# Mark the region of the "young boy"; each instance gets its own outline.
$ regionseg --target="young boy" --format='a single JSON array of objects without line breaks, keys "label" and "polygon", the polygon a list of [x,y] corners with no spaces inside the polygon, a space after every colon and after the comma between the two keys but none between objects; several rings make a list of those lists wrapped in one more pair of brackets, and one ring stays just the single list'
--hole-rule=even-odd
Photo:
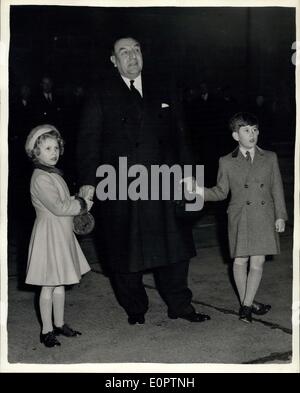
[{"label": "young boy", "polygon": [[[252,321],[252,313],[262,315],[268,312],[272,306],[253,301],[261,281],[265,256],[279,254],[280,250],[278,233],[285,231],[285,221],[287,217],[282,181],[276,153],[269,151],[263,150],[257,146],[259,131],[257,118],[251,114],[242,112],[235,114],[230,121],[229,125],[234,139],[238,142],[238,146],[232,153],[220,158],[217,180],[217,186],[210,188],[204,188],[204,201],[220,201],[226,199],[230,190],[231,196],[228,208],[228,233],[231,258],[234,258],[233,269],[234,278],[238,291],[241,305],[239,313],[240,320],[248,323]],[[250,265],[249,274],[247,274],[248,262],[250,258]],[[196,192],[202,193],[198,186]]]}]

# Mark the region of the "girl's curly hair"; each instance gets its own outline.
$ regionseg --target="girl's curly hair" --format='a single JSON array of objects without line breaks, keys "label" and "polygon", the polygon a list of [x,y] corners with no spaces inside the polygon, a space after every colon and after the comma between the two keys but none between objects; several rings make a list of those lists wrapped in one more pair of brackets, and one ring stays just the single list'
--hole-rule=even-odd
[{"label": "girl's curly hair", "polygon": [[32,150],[29,154],[29,156],[32,160],[33,161],[37,161],[40,153],[40,146],[43,141],[48,138],[49,138],[53,139],[57,141],[59,146],[59,156],[63,155],[64,151],[64,147],[65,143],[63,139],[57,131],[53,130],[39,136],[36,141]]}]

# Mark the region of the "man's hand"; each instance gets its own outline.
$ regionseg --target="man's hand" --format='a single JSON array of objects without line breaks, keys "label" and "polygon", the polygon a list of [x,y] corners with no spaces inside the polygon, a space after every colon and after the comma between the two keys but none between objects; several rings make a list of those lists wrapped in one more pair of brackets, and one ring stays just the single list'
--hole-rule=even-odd
[{"label": "man's hand", "polygon": [[88,211],[92,208],[93,204],[93,203],[90,199],[84,198],[85,201],[87,205],[87,211]]},{"label": "man's hand", "polygon": [[80,187],[79,193],[78,195],[83,198],[92,201],[94,196],[95,188],[94,186],[87,185]]},{"label": "man's hand", "polygon": [[285,220],[281,219],[277,219],[275,222],[275,228],[276,232],[284,232],[285,228]]},{"label": "man's hand", "polygon": [[187,177],[180,180],[180,184],[185,183],[186,185],[187,191],[190,193],[195,193],[196,189],[196,182],[194,178],[192,177]]},{"label": "man's hand", "polygon": [[196,193],[202,197],[204,197],[204,189],[198,186],[198,185],[194,177],[187,177],[181,180],[180,179],[180,184],[185,183],[186,185],[187,191],[192,194]]}]

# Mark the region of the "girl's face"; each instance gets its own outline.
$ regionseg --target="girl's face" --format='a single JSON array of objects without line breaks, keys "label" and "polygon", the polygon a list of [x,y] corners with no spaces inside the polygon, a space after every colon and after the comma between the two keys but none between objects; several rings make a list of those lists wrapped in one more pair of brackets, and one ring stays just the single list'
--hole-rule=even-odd
[{"label": "girl's face", "polygon": [[259,132],[258,128],[255,124],[254,126],[246,125],[247,126],[242,126],[240,127],[238,132],[234,132],[235,135],[233,135],[234,139],[238,141],[240,145],[241,146],[246,149],[250,149],[256,146],[258,138]]},{"label": "girl's face", "polygon": [[55,166],[58,161],[59,157],[59,147],[58,143],[56,139],[48,138],[44,139],[39,146],[40,150],[40,154],[36,157],[41,164],[49,166]]}]

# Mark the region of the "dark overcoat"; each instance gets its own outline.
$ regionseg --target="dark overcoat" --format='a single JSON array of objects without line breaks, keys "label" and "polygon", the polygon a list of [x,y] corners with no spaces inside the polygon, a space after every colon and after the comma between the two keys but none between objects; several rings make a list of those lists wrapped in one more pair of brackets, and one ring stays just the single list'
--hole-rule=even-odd
[{"label": "dark overcoat", "polygon": [[[179,101],[170,86],[158,79],[142,75],[143,101],[141,105],[136,102],[127,86],[117,72],[101,82],[92,92],[83,112],[78,139],[78,157],[80,185],[98,185],[100,179],[95,178],[97,167],[102,164],[109,164],[115,168],[118,177],[119,157],[126,157],[128,168],[136,164],[142,164],[150,173],[151,165],[168,165],[190,163],[192,162],[185,136],[185,129],[182,121]],[[97,225],[101,227],[100,241],[105,252],[105,262],[110,270],[122,272],[134,272],[178,262],[191,258],[195,253],[191,225],[175,217],[174,203],[170,201],[154,200],[118,200],[98,201],[96,197],[95,210]]]},{"label": "dark overcoat", "polygon": [[287,216],[282,181],[276,153],[264,150],[256,147],[255,155],[252,163],[245,158],[238,148],[233,152],[219,159],[219,168],[216,186],[211,188],[205,188],[204,196],[206,201],[216,201],[226,199],[230,190],[231,196],[227,212],[228,214],[228,232],[230,251],[231,257],[239,257],[255,255],[269,255],[278,254],[280,251],[278,234],[275,230],[275,221],[280,218],[287,221]]}]

